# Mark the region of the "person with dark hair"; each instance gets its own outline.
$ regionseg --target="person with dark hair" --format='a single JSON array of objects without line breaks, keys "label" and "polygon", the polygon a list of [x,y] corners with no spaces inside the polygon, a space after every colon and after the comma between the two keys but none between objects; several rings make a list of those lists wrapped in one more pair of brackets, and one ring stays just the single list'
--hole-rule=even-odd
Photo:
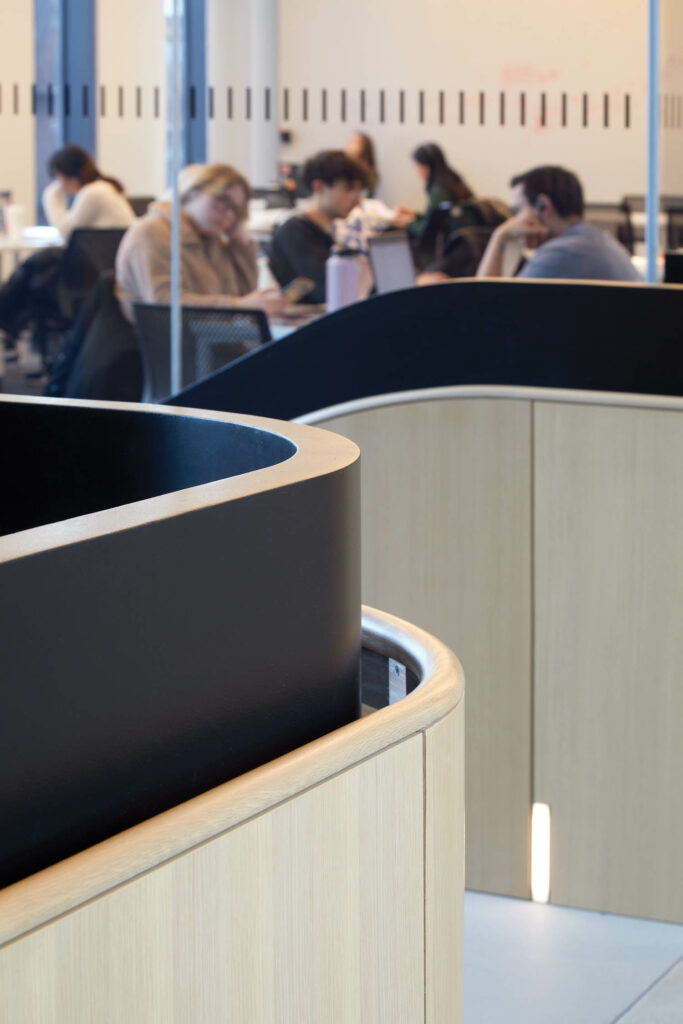
[{"label": "person with dark hair", "polygon": [[49,223],[58,229],[65,243],[74,228],[128,228],[135,220],[135,215],[124,194],[122,185],[115,179],[102,174],[89,154],[79,146],[71,144],[53,153],[48,163],[48,169],[54,180],[45,188],[42,198],[44,210]]},{"label": "person with dark hair", "polygon": [[521,278],[635,281],[643,280],[632,264],[628,252],[616,240],[597,227],[583,221],[584,203],[582,185],[575,174],[559,166],[540,166],[511,179],[513,215],[493,232],[477,270],[477,277],[502,277],[505,248],[510,241],[519,240],[535,251],[516,276]]},{"label": "person with dark hair", "polygon": [[370,137],[364,133],[357,131],[352,134],[344,145],[344,152],[363,166],[366,173],[366,190],[369,197],[373,196],[377,188],[379,177],[375,154],[374,145]]},{"label": "person with dark hair", "polygon": [[432,212],[442,203],[456,204],[474,198],[474,194],[459,174],[449,165],[441,148],[434,143],[426,143],[417,147],[412,154],[418,173],[424,182],[428,198],[427,205],[421,215],[405,207],[399,207],[399,212],[405,216],[413,215],[407,226],[407,230],[413,238],[418,239],[422,236],[430,220]]},{"label": "person with dark hair", "polygon": [[[42,197],[43,207],[49,223],[58,229],[65,244],[75,228],[128,228],[136,219],[119,182],[102,174],[89,154],[79,146],[68,145],[52,154],[48,163],[48,171],[54,179],[45,189]],[[61,270],[64,248],[51,245],[31,255],[16,269],[0,290],[0,329],[6,334],[8,347],[12,350],[19,334],[33,321],[69,322],[70,311],[63,309],[60,290]]]},{"label": "person with dark hair", "polygon": [[315,287],[302,301],[321,304],[326,301],[325,264],[334,243],[332,232],[336,218],[345,218],[357,204],[367,181],[364,166],[340,150],[329,150],[320,152],[306,161],[302,170],[302,179],[309,196],[303,211],[291,216],[274,231],[268,250],[269,265],[274,276],[282,287],[297,277],[306,277],[314,282]]}]

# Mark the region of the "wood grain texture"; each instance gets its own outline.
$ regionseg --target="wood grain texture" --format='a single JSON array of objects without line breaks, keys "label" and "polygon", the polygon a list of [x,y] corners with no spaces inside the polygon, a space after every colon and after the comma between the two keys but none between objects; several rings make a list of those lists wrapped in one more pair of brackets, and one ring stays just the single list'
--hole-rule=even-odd
[{"label": "wood grain texture", "polygon": [[531,403],[495,400],[429,401],[383,407],[319,424],[353,439],[361,447],[362,600],[379,605],[428,629],[459,653],[468,677],[466,774],[467,887],[525,897],[528,893],[528,832],[531,780]]},{"label": "wood grain texture", "polygon": [[681,855],[683,844],[683,744],[681,740],[683,635],[683,418],[677,412],[539,404],[535,408],[536,650],[535,721],[535,799],[550,803],[552,815],[552,902],[683,922]]},{"label": "wood grain texture", "polygon": [[415,1024],[424,1014],[423,849],[423,737],[418,734],[255,819],[6,947],[0,958],[0,1018],[16,1024],[69,1022],[229,1022],[236,1024],[330,1021]]},{"label": "wood grain texture", "polygon": [[426,1024],[451,1024],[464,1020],[463,977],[464,851],[465,839],[464,832],[465,710],[462,703],[441,721],[425,732],[425,930]]},{"label": "wood grain texture", "polygon": [[440,720],[464,697],[463,671],[455,655],[432,636],[390,615],[365,607],[362,620],[364,645],[410,666],[423,682],[404,700],[365,717],[143,823],[9,887],[0,892],[0,946],[109,891],[215,837]]}]

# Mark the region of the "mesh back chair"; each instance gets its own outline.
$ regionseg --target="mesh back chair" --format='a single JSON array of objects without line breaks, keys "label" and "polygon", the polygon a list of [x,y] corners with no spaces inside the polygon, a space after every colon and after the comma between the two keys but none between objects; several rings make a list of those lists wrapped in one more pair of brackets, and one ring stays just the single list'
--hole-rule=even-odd
[{"label": "mesh back chair", "polygon": [[[182,310],[182,357],[181,386],[185,387],[272,339],[266,315],[259,310],[185,306]],[[169,305],[135,303],[133,308],[144,369],[143,402],[161,402],[171,394],[170,373],[170,309]]]},{"label": "mesh back chair", "polygon": [[613,236],[633,255],[634,245],[634,237],[630,214],[630,208],[626,199],[619,203],[586,203],[584,209],[584,218],[586,222],[600,228]]},{"label": "mesh back chair", "polygon": [[134,196],[136,197],[126,196],[127,200],[136,216],[137,217],[141,217],[146,214],[149,206],[158,197],[152,196]]}]

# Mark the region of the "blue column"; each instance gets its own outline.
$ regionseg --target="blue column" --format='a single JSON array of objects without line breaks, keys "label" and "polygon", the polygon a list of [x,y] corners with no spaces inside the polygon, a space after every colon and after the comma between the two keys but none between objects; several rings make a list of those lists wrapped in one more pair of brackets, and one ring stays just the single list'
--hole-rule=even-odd
[{"label": "blue column", "polygon": [[36,70],[33,101],[35,117],[37,221],[45,224],[40,198],[43,190],[48,181],[47,162],[52,152],[63,144],[62,110],[63,54],[62,13],[62,0],[35,0],[35,66]]},{"label": "blue column", "polygon": [[95,115],[96,93],[96,47],[95,0],[62,0],[63,9],[64,133],[64,141],[77,144],[92,154],[96,154],[96,124]]},{"label": "blue column", "polygon": [[191,0],[184,5],[184,49],[186,84],[185,123],[183,163],[205,163],[207,148],[206,137],[207,113],[206,46],[206,0]]},{"label": "blue column", "polygon": [[51,154],[67,142],[74,142],[95,155],[96,149],[95,112],[96,93],[95,78],[96,72],[95,35],[96,0],[34,0],[36,76],[34,91],[36,146],[36,177],[39,223],[44,221],[39,199],[49,179],[47,163]]}]

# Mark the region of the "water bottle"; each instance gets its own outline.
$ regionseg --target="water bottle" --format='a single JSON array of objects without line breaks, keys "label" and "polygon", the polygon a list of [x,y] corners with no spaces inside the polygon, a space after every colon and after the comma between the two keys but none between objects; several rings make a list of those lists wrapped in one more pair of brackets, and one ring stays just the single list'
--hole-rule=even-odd
[{"label": "water bottle", "polygon": [[332,312],[359,300],[361,279],[361,267],[357,252],[353,250],[333,250],[326,262],[326,303],[328,312]]}]

